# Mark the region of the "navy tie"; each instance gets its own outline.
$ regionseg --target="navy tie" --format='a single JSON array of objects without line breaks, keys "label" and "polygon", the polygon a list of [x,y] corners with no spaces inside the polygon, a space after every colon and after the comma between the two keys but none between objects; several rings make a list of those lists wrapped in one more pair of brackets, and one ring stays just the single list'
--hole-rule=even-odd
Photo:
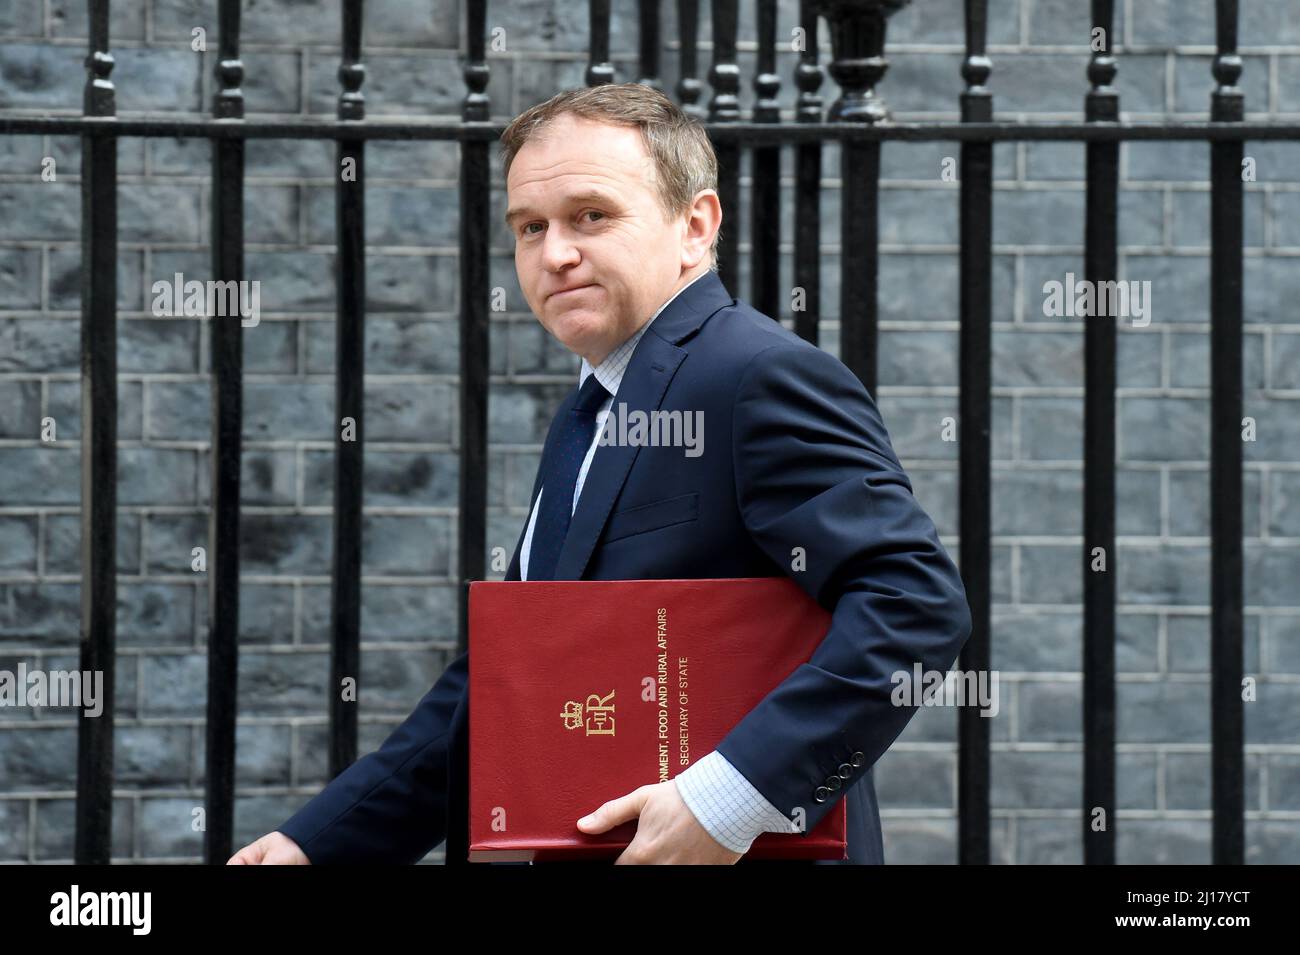
[{"label": "navy tie", "polygon": [[610,394],[592,372],[578,392],[577,401],[561,424],[546,464],[542,486],[540,507],[531,539],[527,572],[528,580],[553,580],[559,555],[569,527],[577,478],[594,436],[596,413]]}]

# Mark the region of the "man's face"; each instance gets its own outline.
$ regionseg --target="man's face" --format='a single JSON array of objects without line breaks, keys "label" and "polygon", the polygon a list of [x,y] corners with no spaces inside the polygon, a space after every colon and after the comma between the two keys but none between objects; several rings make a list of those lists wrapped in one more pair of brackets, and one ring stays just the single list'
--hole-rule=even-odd
[{"label": "man's face", "polygon": [[635,127],[604,124],[563,114],[517,152],[507,179],[508,221],[514,237],[517,274],[527,302],[546,330],[570,350],[596,365],[637,330],[677,288],[684,270],[683,254],[689,216],[668,222],[657,197],[653,163]]}]

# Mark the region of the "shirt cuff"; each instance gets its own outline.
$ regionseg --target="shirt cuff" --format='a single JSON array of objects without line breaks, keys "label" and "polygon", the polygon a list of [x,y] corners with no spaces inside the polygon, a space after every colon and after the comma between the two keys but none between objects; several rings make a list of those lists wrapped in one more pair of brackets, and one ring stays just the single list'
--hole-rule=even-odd
[{"label": "shirt cuff", "polygon": [[798,833],[795,824],[775,807],[723,756],[715,750],[706,755],[674,778],[679,793],[700,824],[719,843],[731,851],[742,854],[747,852],[755,838],[763,832]]}]

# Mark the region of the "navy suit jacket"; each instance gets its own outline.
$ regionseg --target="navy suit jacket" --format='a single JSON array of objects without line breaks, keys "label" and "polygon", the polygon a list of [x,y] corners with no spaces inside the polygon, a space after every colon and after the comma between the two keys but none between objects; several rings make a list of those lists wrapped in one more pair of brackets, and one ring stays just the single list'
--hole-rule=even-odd
[{"label": "navy suit jacket", "polygon": [[[830,630],[810,660],[793,671],[730,731],[717,748],[771,803],[789,815],[802,806],[808,831],[841,799],[847,799],[848,863],[883,863],[882,833],[871,769],[917,710],[891,703],[894,672],[949,669],[970,633],[970,614],[961,580],[929,517],[916,502],[873,399],[847,366],[729,294],[716,274],[708,273],[683,291],[660,313],[637,344],[611,410],[703,412],[703,454],[687,456],[684,448],[609,444],[598,447],[557,563],[555,579],[591,580],[789,576],[833,615]],[[314,862],[416,862],[445,839],[447,864],[463,863],[467,854],[467,653],[455,660],[379,750],[356,761],[280,827]],[[560,406],[547,438],[547,450],[576,396],[576,388]],[[521,535],[505,579],[518,580]],[[544,465],[532,489],[536,500]]]}]

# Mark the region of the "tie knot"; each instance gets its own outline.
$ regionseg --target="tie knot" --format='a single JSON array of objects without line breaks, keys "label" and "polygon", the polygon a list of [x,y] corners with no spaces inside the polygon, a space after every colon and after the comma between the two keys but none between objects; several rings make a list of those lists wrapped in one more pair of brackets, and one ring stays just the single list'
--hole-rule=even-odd
[{"label": "tie knot", "polygon": [[579,390],[577,400],[572,410],[584,413],[593,414],[598,410],[611,393],[599,382],[596,375],[593,373],[588,375],[587,379]]}]

